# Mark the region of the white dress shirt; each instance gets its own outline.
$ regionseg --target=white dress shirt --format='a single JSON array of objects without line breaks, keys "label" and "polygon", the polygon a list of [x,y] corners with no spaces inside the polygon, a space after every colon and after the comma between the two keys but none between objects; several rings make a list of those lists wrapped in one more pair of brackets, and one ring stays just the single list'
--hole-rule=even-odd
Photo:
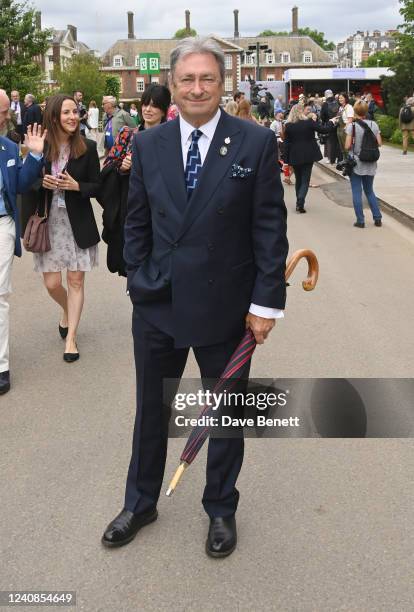
[{"label": "white dress shirt", "polygon": [[[202,166],[205,160],[222,112],[219,108],[213,118],[205,124],[198,128],[202,133],[198,141],[198,145]],[[183,159],[183,167],[186,167],[188,151],[191,145],[191,133],[197,128],[190,124],[179,114],[182,153]],[[285,317],[283,311],[279,309],[260,306],[255,304],[251,304],[249,310],[250,313],[260,317],[271,319],[281,318]]]},{"label": "white dress shirt", "polygon": [[21,111],[20,104],[19,102],[12,101],[11,103],[11,107],[15,114],[16,115],[17,125],[22,125]]}]

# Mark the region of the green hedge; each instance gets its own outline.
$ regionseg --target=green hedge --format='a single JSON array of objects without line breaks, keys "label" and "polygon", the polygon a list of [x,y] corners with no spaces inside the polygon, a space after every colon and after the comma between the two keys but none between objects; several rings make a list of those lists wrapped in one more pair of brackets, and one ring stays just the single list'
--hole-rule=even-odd
[{"label": "green hedge", "polygon": [[[402,140],[402,133],[401,129],[397,128],[393,133],[390,139],[392,143],[401,145],[403,141]],[[413,144],[414,142],[413,138],[412,137],[412,133],[410,133],[409,138],[409,144]]]},{"label": "green hedge", "polygon": [[388,140],[392,138],[399,125],[398,119],[387,115],[376,115],[375,118],[380,128],[382,137]]}]

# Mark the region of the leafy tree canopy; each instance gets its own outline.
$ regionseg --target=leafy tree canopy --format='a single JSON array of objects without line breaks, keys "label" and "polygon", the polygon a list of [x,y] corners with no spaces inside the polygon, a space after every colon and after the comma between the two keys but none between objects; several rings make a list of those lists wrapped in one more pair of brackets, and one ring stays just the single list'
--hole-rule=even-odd
[{"label": "leafy tree canopy", "polygon": [[66,93],[70,95],[76,90],[81,90],[84,95],[84,101],[87,105],[92,98],[99,103],[102,97],[106,93],[107,78],[104,73],[100,71],[101,64],[99,60],[90,54],[80,54],[73,56],[71,60],[66,63],[63,70],[60,68],[55,68],[53,77],[58,81],[61,93]]},{"label": "leafy tree canopy", "polygon": [[389,67],[394,60],[395,53],[392,51],[386,50],[384,51],[380,51],[370,55],[368,59],[364,60],[361,65],[364,67]]},{"label": "leafy tree canopy", "polygon": [[[320,32],[307,27],[305,28],[298,28],[298,35],[308,36],[311,38],[320,46],[325,50],[331,50],[335,49],[335,43],[326,41],[324,32]],[[288,36],[291,34],[286,31],[278,31],[266,30],[257,35],[260,37],[279,36]]]},{"label": "leafy tree canopy", "polygon": [[40,63],[35,60],[45,53],[48,47],[48,40],[51,34],[49,30],[40,31],[36,29],[35,10],[26,0],[19,2],[15,0],[0,0],[0,87],[9,92],[15,89],[19,90],[22,95],[29,93],[36,95],[42,90],[43,73]]},{"label": "leafy tree canopy", "polygon": [[105,84],[105,95],[111,95],[117,98],[118,99],[119,97],[121,86],[119,77],[110,75],[112,76],[106,76],[105,79],[106,83]]},{"label": "leafy tree canopy", "polygon": [[176,39],[181,39],[185,38],[189,36],[193,37],[197,36],[197,34],[196,30],[192,28],[188,31],[187,28],[183,28],[176,31],[173,38]]}]

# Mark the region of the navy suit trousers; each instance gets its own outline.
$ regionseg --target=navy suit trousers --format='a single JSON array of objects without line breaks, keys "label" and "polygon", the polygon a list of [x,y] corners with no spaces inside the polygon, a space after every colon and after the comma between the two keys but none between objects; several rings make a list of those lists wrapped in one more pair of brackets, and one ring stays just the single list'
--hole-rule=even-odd
[{"label": "navy suit trousers", "polygon": [[[137,405],[131,457],[126,486],[125,499],[125,508],[136,513],[144,512],[156,506],[162,485],[167,451],[169,411],[162,407],[176,394],[173,390],[171,398],[163,398],[163,382],[164,378],[181,379],[190,348],[174,348],[174,339],[144,320],[140,314],[134,309],[132,326],[134,341],[137,393]],[[242,436],[230,438],[210,438],[208,448],[206,482],[202,502],[205,510],[210,517],[227,516],[233,515],[237,508],[239,495],[235,485],[243,461],[244,441]],[[244,324],[237,336],[223,343],[193,348],[202,378],[219,378],[244,333]],[[250,362],[242,377],[248,378]]]}]

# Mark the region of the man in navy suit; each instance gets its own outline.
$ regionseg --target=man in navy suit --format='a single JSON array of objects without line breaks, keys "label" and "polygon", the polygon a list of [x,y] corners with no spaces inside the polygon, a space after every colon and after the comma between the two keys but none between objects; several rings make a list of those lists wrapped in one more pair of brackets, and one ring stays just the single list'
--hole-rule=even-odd
[{"label": "man in navy suit", "polygon": [[[6,138],[0,136],[0,394],[6,393],[10,388],[9,351],[9,308],[8,297],[11,291],[11,270],[14,255],[21,256],[19,217],[16,202],[16,194],[28,191],[39,175],[41,169],[45,134],[41,135],[41,127],[35,126],[33,128],[29,127],[25,140],[25,144],[30,152],[24,164],[21,163],[17,145]],[[0,90],[0,128],[4,126],[8,116],[10,105],[9,98],[4,90]]]},{"label": "man in navy suit", "polygon": [[[139,529],[157,518],[157,504],[163,477],[167,446],[168,430],[163,409],[163,380],[181,378],[189,351],[192,346],[203,379],[219,377],[248,326],[259,344],[263,343],[285,306],[285,267],[288,245],[286,234],[286,210],[277,162],[276,141],[271,131],[228,115],[220,109],[225,70],[223,53],[215,41],[208,39],[184,39],[172,53],[170,84],[180,115],[177,119],[136,136],[133,149],[124,253],[128,277],[128,287],[133,306],[133,331],[137,380],[137,410],[131,459],[127,479],[124,508],[106,529],[101,542],[108,547],[120,546],[131,541]],[[211,521],[205,549],[211,557],[224,557],[234,550],[237,538],[235,517],[239,496],[235,485],[242,464],[244,444],[243,436],[228,439],[214,438],[209,439],[206,483],[202,503]]]}]

